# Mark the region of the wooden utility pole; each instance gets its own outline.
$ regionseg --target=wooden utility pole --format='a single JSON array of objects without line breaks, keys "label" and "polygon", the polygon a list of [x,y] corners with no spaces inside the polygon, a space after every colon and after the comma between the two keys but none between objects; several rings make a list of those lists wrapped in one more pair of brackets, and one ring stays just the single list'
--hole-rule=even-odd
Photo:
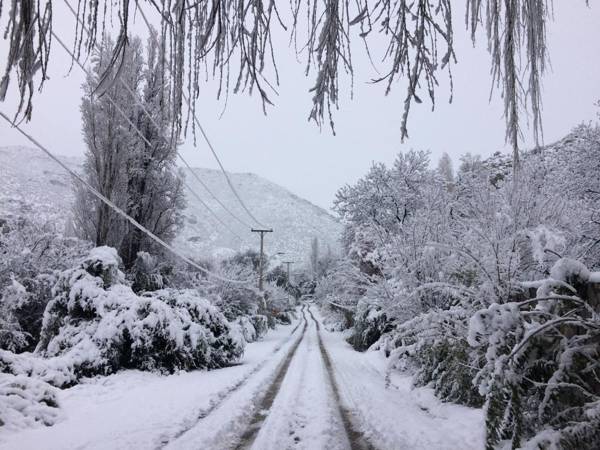
[{"label": "wooden utility pole", "polygon": [[259,271],[259,282],[258,286],[260,291],[264,290],[263,289],[263,274],[264,266],[263,268],[264,254],[264,233],[272,233],[274,229],[256,229],[252,228],[251,231],[256,233],[260,233],[260,248]]}]

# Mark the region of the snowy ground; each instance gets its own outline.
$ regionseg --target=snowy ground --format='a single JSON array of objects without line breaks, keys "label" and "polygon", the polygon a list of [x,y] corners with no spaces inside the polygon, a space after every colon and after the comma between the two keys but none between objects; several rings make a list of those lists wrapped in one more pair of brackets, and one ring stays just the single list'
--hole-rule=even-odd
[{"label": "snowy ground", "polygon": [[210,449],[252,448],[257,449],[353,449],[366,448],[391,449],[478,449],[483,447],[483,420],[481,411],[438,402],[429,389],[411,389],[409,377],[395,376],[391,388],[385,389],[384,378],[385,361],[376,353],[357,353],[347,345],[340,334],[327,332],[318,323],[319,317],[315,307],[305,309],[297,322],[270,332],[263,341],[248,345],[243,364],[215,371],[186,373],[164,376],[133,371],[93,380],[61,392],[60,399],[65,415],[64,421],[52,427],[9,433],[0,429],[0,449],[123,449],[127,448]]}]

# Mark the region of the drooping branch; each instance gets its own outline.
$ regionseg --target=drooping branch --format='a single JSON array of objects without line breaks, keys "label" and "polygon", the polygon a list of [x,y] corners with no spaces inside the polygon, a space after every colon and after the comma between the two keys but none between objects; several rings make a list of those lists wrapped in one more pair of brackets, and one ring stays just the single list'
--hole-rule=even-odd
[{"label": "drooping branch", "polygon": [[[9,42],[9,50],[4,73],[0,79],[0,101],[4,101],[9,87],[11,73],[16,71],[20,99],[17,111],[16,117],[22,116],[25,120],[30,120],[32,115],[34,90],[34,78],[41,69],[41,75],[40,90],[47,78],[46,74],[51,44],[52,4],[51,0],[46,0],[42,6],[39,0],[12,0],[8,12],[8,23],[3,38]],[[0,0],[0,19],[3,13],[3,1]]]},{"label": "drooping branch", "polygon": [[[90,1],[78,0],[74,9],[75,55],[89,54],[111,20],[116,17],[119,33],[113,53],[113,65],[118,66],[127,50],[128,27],[135,8],[151,8],[161,20],[160,35],[170,80],[168,92],[176,133],[186,132],[189,119],[195,112],[194,100],[198,98],[202,78],[209,75],[219,80],[218,95],[232,91],[258,92],[263,106],[271,103],[268,92],[279,80],[273,44],[273,33],[276,27],[288,30],[297,46],[298,30],[306,24],[306,40],[297,51],[306,53],[307,75],[314,69],[313,102],[310,118],[321,125],[326,117],[333,129],[333,109],[338,107],[340,72],[346,72],[351,79],[354,72],[350,43],[356,38],[368,43],[373,34],[383,36],[387,43],[383,58],[388,67],[383,75],[373,81],[386,83],[387,94],[396,80],[405,80],[407,87],[401,120],[401,136],[408,137],[408,119],[413,102],[421,103],[420,89],[424,89],[434,107],[439,70],[447,70],[452,83],[451,64],[455,61],[451,0],[290,0],[292,24],[287,29],[274,0],[98,0]],[[551,15],[551,0],[467,0],[466,22],[474,41],[480,24],[484,24],[491,58],[493,88],[501,89],[504,100],[507,140],[513,147],[516,162],[522,121],[530,113],[533,118],[533,131],[537,142],[543,137],[541,115],[541,80],[547,63],[546,25]],[[9,55],[0,84],[0,100],[4,98],[14,72],[21,101],[16,115],[30,120],[36,77],[41,68],[40,89],[45,80],[50,48],[53,0],[11,0],[5,10],[0,0],[0,18],[8,17],[4,38],[9,42]],[[186,117],[182,114],[184,93],[193,101]]]},{"label": "drooping branch", "polygon": [[541,90],[541,80],[544,73],[548,57],[546,42],[546,24],[551,15],[551,3],[547,0],[485,0],[485,12],[483,0],[468,0],[466,22],[471,31],[471,39],[475,42],[479,24],[485,20],[488,48],[491,58],[493,84],[501,90],[504,100],[504,112],[506,123],[506,140],[512,145],[514,164],[518,165],[519,156],[518,145],[521,136],[520,121],[521,114],[530,112],[533,119],[533,133],[537,145],[543,137],[543,130],[541,116],[542,107]]}]

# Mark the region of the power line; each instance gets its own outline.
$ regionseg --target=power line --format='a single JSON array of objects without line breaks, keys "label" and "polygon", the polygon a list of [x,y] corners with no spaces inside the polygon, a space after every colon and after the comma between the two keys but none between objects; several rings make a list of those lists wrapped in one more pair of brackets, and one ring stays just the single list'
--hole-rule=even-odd
[{"label": "power line", "polygon": [[[241,241],[243,240],[240,236],[227,225],[201,198],[186,182],[183,178],[182,183],[203,206],[209,211],[218,222],[222,225],[233,235]],[[152,145],[135,124],[131,120],[109,93],[104,94],[106,95],[109,101],[146,144],[150,147],[152,147]],[[92,74],[88,71],[68,48],[55,32],[51,31],[53,38],[57,40],[60,45],[72,58],[77,65],[88,77],[92,78]],[[160,129],[157,129],[161,138],[169,145],[171,145],[164,136],[160,135]],[[135,99],[134,99],[138,105],[140,103]],[[177,151],[178,156],[180,156]]]},{"label": "power line", "polygon": [[157,236],[138,222],[117,206],[110,200],[98,191],[79,175],[67,166],[51,152],[30,135],[23,130],[19,125],[12,122],[4,113],[0,111],[0,115],[6,122],[17,130],[27,139],[57,163],[73,177],[91,192],[95,196],[145,234],[160,245],[174,254],[193,267],[211,277],[225,282],[237,284],[245,284],[245,281],[228,279],[209,271],[180,253],[173,247]]},{"label": "power line", "polygon": [[[243,200],[234,186],[218,155],[205,130],[194,111],[191,107],[190,100],[186,93],[182,91],[182,96],[192,114],[193,118],[218,165],[226,180],[230,188],[240,204],[245,211],[254,222],[264,228],[266,228],[252,213]],[[146,25],[153,40],[154,45],[158,46],[158,42],[154,31],[137,0],[136,1],[136,6],[143,20]],[[64,0],[67,4],[69,0]],[[166,67],[171,67],[168,63]]]},{"label": "power line", "polygon": [[[219,158],[203,128],[194,113],[194,118],[202,134],[226,179],[230,188],[248,215],[258,224],[262,226],[261,224],[246,206],[233,185]],[[192,175],[227,212],[239,222],[248,228],[252,227],[228,209],[216,196],[200,179],[180,153],[177,154],[191,172]],[[85,33],[89,36],[89,32],[86,26],[80,19],[68,0],[63,0],[72,14],[79,23]],[[137,6],[147,26],[154,41],[154,44],[158,46],[158,43],[150,25],[138,4]],[[140,106],[143,111],[155,125],[159,129],[154,120],[141,104]],[[184,92],[183,94],[184,99],[189,106],[190,104],[189,99]],[[128,87],[124,82],[123,84],[127,89]]]}]

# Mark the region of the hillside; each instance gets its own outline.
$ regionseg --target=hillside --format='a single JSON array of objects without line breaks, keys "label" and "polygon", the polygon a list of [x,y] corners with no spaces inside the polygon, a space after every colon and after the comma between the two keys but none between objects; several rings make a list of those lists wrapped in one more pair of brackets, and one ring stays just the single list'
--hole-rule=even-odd
[{"label": "hillside", "polygon": [[[341,226],[335,218],[326,211],[295,195],[284,188],[254,174],[246,173],[230,173],[232,182],[250,209],[262,223],[273,228],[274,232],[266,236],[265,245],[267,253],[286,252],[285,259],[305,261],[313,238],[318,237],[322,247],[330,246],[333,250],[337,249]],[[11,215],[32,215],[63,231],[68,222],[73,196],[70,177],[55,163],[37,150],[23,147],[0,147],[0,217]],[[212,217],[196,198],[188,193],[184,227],[175,242],[176,247],[190,256],[199,257],[248,248],[258,248],[259,237],[231,217],[188,171],[184,171],[187,182],[195,191],[241,239],[233,235]],[[193,170],[226,207],[246,222],[251,222],[228,187],[223,176],[219,171],[199,168]],[[60,157],[64,162],[77,171],[81,170],[82,158]]]}]

